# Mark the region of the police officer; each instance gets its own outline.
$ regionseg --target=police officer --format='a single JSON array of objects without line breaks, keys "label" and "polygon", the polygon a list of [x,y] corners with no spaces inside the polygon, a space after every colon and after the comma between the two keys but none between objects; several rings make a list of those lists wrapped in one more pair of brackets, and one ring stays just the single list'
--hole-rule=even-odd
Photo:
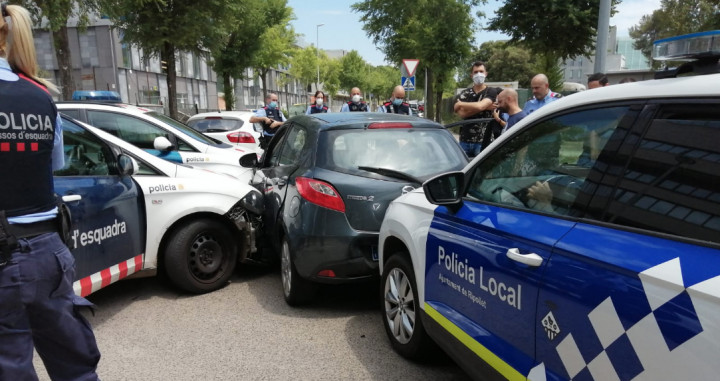
[{"label": "police officer", "polygon": [[64,167],[62,128],[58,113],[47,88],[57,91],[53,85],[37,77],[37,68],[29,12],[20,6],[2,4],[2,17],[0,21],[0,123],[19,127],[0,130],[0,250],[0,380],[30,380],[37,379],[32,360],[34,347],[39,354],[51,379],[56,380],[97,380],[96,368],[100,358],[94,335],[87,321],[78,311],[79,306],[92,306],[88,301],[74,294],[73,283],[75,275],[74,258],[61,238],[66,236],[61,226],[68,222],[57,217],[65,209],[57,204],[54,192],[52,171]]},{"label": "police officer", "polygon": [[324,105],[325,94],[321,91],[317,90],[314,96],[315,102],[307,108],[306,115],[309,115],[317,113],[325,113],[329,112],[328,106]]},{"label": "police officer", "polygon": [[390,100],[386,102],[378,108],[377,112],[391,113],[408,115],[412,115],[412,111],[409,104],[403,101],[405,94],[404,86],[398,85],[393,90],[392,96]]},{"label": "police officer", "polygon": [[554,92],[549,89],[549,81],[546,75],[542,74],[537,74],[531,81],[531,85],[533,97],[526,102],[522,110],[528,115],[539,108],[560,98],[562,98],[562,94]]},{"label": "police officer", "polygon": [[354,87],[351,91],[351,100],[342,106],[341,112],[369,112],[369,108],[367,104],[362,100],[362,93],[358,87]]},{"label": "police officer", "polygon": [[250,123],[261,123],[263,126],[263,136],[261,140],[261,148],[266,148],[268,143],[274,135],[276,130],[286,119],[282,112],[278,106],[278,95],[274,92],[269,92],[265,100],[266,106],[257,110],[255,115],[250,118]]}]

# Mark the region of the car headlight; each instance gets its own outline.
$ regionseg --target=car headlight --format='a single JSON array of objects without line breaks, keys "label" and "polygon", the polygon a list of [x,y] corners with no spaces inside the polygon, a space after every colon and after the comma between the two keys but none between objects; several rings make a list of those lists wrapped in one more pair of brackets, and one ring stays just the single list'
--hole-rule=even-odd
[{"label": "car headlight", "polygon": [[252,190],[245,196],[239,201],[239,205],[244,208],[249,212],[257,215],[261,215],[264,211],[264,201],[263,196],[260,192],[256,190]]}]

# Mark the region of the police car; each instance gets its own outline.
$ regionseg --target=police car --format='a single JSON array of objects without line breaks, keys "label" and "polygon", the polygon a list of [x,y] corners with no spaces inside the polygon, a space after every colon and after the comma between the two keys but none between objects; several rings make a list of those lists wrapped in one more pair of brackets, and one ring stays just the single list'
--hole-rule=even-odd
[{"label": "police car", "polygon": [[259,225],[258,215],[262,206],[261,195],[244,180],[162,160],[100,130],[64,117],[63,122],[65,167],[55,172],[55,190],[70,208],[73,223],[68,244],[76,260],[75,292],[82,297],[139,271],[151,275],[162,269],[174,284],[187,291],[197,293],[208,292],[223,286],[231,275],[238,261],[251,259],[255,251],[254,235]]},{"label": "police car", "polygon": [[[575,380],[640,380],[716,379],[720,371],[720,216],[720,73],[614,85],[568,96],[536,111],[503,135],[460,172],[446,173],[426,182],[422,188],[400,197],[390,205],[381,228],[379,245],[383,322],[393,348],[408,358],[423,358],[438,344],[473,377],[486,379]],[[714,58],[691,62],[696,70],[718,65],[720,31],[658,41],[655,54],[692,54],[691,49],[703,46],[703,52],[714,51]],[[674,72],[688,73],[687,65]]]},{"label": "police car", "polygon": [[118,103],[107,104],[84,102],[61,102],[57,104],[59,111],[73,118],[91,125],[122,139],[160,158],[177,163],[181,163],[241,177],[249,171],[239,166],[239,158],[248,153],[256,153],[253,148],[236,146],[218,141],[204,135],[187,126],[151,109]]}]

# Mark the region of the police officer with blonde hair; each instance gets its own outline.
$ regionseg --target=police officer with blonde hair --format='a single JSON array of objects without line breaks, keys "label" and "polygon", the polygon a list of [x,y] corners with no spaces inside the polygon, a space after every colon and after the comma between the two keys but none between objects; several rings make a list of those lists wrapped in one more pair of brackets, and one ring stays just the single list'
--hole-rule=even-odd
[{"label": "police officer with blonde hair", "polygon": [[73,283],[75,275],[74,258],[63,241],[68,223],[64,206],[58,203],[54,192],[52,171],[64,167],[62,127],[57,110],[47,89],[57,91],[53,85],[38,77],[31,22],[28,11],[21,6],[3,4],[0,25],[0,124],[12,123],[32,131],[32,134],[23,134],[23,129],[0,129],[0,258],[0,380],[36,380],[37,376],[33,366],[33,347],[39,353],[51,380],[98,380],[96,370],[100,355],[92,329],[78,310],[80,306],[92,306],[88,301],[74,294]]}]

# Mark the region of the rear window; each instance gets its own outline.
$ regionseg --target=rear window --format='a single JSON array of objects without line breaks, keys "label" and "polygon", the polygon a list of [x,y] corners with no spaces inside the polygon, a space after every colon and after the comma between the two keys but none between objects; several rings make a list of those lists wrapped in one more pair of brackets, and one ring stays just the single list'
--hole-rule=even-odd
[{"label": "rear window", "polygon": [[358,167],[371,167],[388,169],[405,173],[421,179],[425,179],[440,173],[461,169],[467,164],[467,160],[456,141],[448,131],[437,129],[356,129],[328,131],[320,135],[317,163],[319,167],[346,173],[361,175],[377,176]]},{"label": "rear window", "polygon": [[224,132],[231,131],[239,129],[243,125],[244,121],[240,120],[236,120],[215,118],[207,118],[205,119],[197,119],[188,121],[188,125],[195,130],[202,133],[211,132]]}]

